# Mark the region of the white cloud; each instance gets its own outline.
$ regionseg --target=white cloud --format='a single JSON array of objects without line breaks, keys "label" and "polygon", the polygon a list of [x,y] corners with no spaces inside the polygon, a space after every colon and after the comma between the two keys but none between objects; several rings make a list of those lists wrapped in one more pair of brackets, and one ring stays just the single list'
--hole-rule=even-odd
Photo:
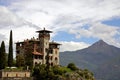
[{"label": "white cloud", "polygon": [[95,23],[91,25],[88,29],[80,28],[76,30],[72,30],[71,28],[70,33],[72,33],[76,35],[76,38],[87,37],[88,38],[92,37],[95,38],[102,39],[110,44],[115,46],[120,47],[120,44],[118,40],[120,37],[120,36],[116,36],[118,37],[116,39],[115,35],[120,35],[120,28],[119,27],[111,26],[106,25],[98,22],[99,23]]},{"label": "white cloud", "polygon": [[64,41],[60,41],[62,42],[58,42],[62,44],[60,48],[60,50],[61,52],[66,51],[73,51],[85,48],[91,45],[89,44],[87,44],[83,42],[79,42],[69,41],[71,42]]},{"label": "white cloud", "polygon": [[[16,48],[15,47],[15,43],[19,41],[23,41],[27,39],[30,39],[34,37],[35,37],[35,38],[39,35],[34,32],[37,31],[35,28],[27,26],[23,26],[21,27],[14,28],[12,29],[13,37],[13,43],[14,57],[15,57],[16,52],[15,54]],[[0,44],[1,42],[1,41],[5,41],[6,48],[6,52],[8,52],[9,40],[10,30],[8,29],[4,29],[0,30]]]},{"label": "white cloud", "polygon": [[[119,0],[101,0],[64,0],[66,1],[60,0],[42,0],[26,0],[24,1],[19,1],[14,3],[14,2],[7,8],[9,8],[15,12],[18,15],[26,20],[31,22],[40,26],[47,26],[47,27],[51,25],[51,23],[52,23],[54,27],[54,21],[59,20],[59,17],[63,16],[68,19],[65,20],[79,21],[78,20],[83,22],[84,21],[89,23],[92,22],[101,21],[109,19],[113,17],[119,16],[120,12],[120,5]],[[75,19],[76,17],[78,18],[77,20]],[[71,18],[72,16],[72,20]],[[61,28],[63,28],[62,26]]]},{"label": "white cloud", "polygon": [[[14,29],[13,30],[15,34],[14,36],[16,40],[14,41],[21,40],[35,36],[34,30],[41,28],[46,27],[51,30],[55,32],[53,35],[53,38],[57,32],[60,31],[65,31],[71,34],[75,34],[76,36],[76,38],[80,38],[85,37],[90,38],[92,37],[102,39],[106,41],[119,47],[120,47],[120,43],[118,39],[120,39],[120,38],[116,38],[113,36],[118,35],[120,35],[120,26],[111,26],[103,24],[102,21],[111,19],[115,17],[120,17],[120,5],[119,0],[19,0],[15,0],[15,3],[14,0],[6,7],[0,6],[0,25],[1,31],[0,29],[0,34],[4,35],[5,33],[8,38],[8,36],[10,29]],[[71,50],[75,48],[77,49],[81,47],[79,47],[71,46],[72,47],[68,49]],[[77,44],[74,42],[67,42],[69,43],[71,43],[71,45]],[[89,25],[87,29],[83,26],[88,25]],[[68,43],[66,42],[63,43],[67,44]],[[64,46],[63,50],[65,48]],[[66,49],[67,51],[67,46]]]},{"label": "white cloud", "polygon": [[38,27],[31,23],[26,21],[22,18],[19,17],[13,12],[7,8],[2,6],[0,6],[0,27],[1,29],[10,28],[8,29],[13,28],[21,27],[27,25],[30,27],[38,28]]},{"label": "white cloud", "polygon": [[[39,36],[34,32],[37,31],[36,29],[28,26],[25,26],[21,27],[12,29],[13,33],[13,37],[14,43],[18,41],[22,41],[26,39],[30,39],[34,37],[35,37]],[[5,34],[6,36],[6,40],[5,40],[7,43],[8,45],[9,40],[10,30],[8,29],[9,30],[5,29],[1,29],[3,30],[0,30],[0,34]]]}]

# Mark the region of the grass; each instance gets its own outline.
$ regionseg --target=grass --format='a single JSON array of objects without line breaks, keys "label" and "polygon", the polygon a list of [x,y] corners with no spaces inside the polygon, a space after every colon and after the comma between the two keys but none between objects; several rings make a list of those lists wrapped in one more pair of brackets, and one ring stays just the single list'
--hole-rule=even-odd
[{"label": "grass", "polygon": [[6,71],[23,71],[23,67],[18,67],[20,68],[16,67],[7,67],[3,70]]}]

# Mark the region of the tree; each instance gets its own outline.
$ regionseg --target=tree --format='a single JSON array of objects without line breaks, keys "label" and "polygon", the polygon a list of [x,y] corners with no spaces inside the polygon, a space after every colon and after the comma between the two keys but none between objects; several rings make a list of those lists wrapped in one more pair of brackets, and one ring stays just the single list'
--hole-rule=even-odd
[{"label": "tree", "polygon": [[13,66],[13,42],[12,35],[12,31],[11,29],[10,34],[9,44],[9,48],[8,61],[8,66],[11,67]]},{"label": "tree", "polygon": [[46,65],[42,64],[43,65],[38,64],[37,66],[36,64],[33,70],[33,75],[36,79],[34,80],[49,80],[46,78],[47,74],[47,73],[45,69],[46,69]]},{"label": "tree", "polygon": [[0,70],[1,68],[2,61],[1,52],[1,46],[0,48]]},{"label": "tree", "polygon": [[67,67],[74,71],[77,70],[79,69],[76,67],[74,63],[69,63]]},{"label": "tree", "polygon": [[4,69],[6,65],[6,54],[4,41],[3,40],[1,44],[0,55],[0,69]]}]

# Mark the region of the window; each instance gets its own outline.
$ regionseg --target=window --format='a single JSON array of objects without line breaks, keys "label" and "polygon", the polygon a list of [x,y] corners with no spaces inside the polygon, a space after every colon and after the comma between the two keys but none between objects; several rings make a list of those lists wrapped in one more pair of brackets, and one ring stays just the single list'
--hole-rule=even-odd
[{"label": "window", "polygon": [[43,51],[41,47],[41,53]]},{"label": "window", "polygon": [[35,59],[37,59],[37,55],[35,55]]},{"label": "window", "polygon": [[55,56],[55,60],[58,60],[57,56],[56,58]]},{"label": "window", "polygon": [[37,65],[37,62],[35,62],[35,65]]},{"label": "window", "polygon": [[18,51],[16,51],[18,55],[19,53],[21,52],[17,50]]},{"label": "window", "polygon": [[53,50],[51,49],[49,50],[52,55],[53,51]]},{"label": "window", "polygon": [[53,66],[53,62],[52,61],[51,66]]},{"label": "window", "polygon": [[55,58],[55,64],[59,63],[58,62],[58,58],[56,56]]},{"label": "window", "polygon": [[53,58],[53,56],[51,56],[51,61]]}]

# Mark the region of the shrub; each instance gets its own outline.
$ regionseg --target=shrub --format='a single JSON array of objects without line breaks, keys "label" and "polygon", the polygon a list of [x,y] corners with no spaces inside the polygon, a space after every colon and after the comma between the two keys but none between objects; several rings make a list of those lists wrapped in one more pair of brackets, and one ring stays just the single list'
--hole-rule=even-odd
[{"label": "shrub", "polygon": [[69,63],[67,67],[68,68],[69,68],[74,71],[79,69],[74,65],[76,64],[72,63]]}]

